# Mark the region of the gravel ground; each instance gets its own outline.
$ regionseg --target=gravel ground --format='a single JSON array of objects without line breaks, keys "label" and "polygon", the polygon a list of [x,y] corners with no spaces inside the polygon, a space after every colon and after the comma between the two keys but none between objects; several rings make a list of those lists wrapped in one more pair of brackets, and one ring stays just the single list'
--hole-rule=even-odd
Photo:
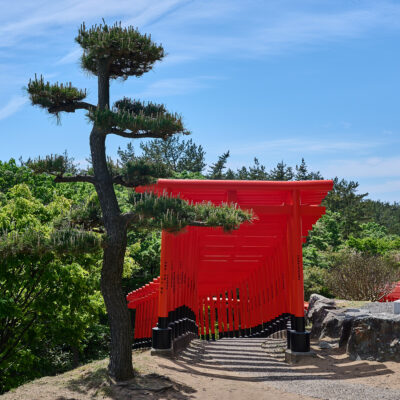
[{"label": "gravel ground", "polygon": [[[252,381],[263,381],[267,385],[286,392],[304,395],[319,399],[334,400],[350,400],[354,399],[379,400],[400,400],[400,390],[395,390],[383,387],[374,387],[370,385],[346,382],[346,379],[354,379],[351,370],[342,362],[346,371],[338,373],[338,367],[334,366],[330,369],[324,369],[312,362],[307,365],[292,367],[284,362],[285,339],[224,339],[214,342],[198,342],[196,352],[191,352],[190,348],[180,356],[187,361],[205,366],[209,365],[209,369],[235,371]],[[366,368],[367,363],[362,364],[364,369],[362,377],[375,376],[380,373],[377,367]],[[389,369],[385,374],[390,374]]]}]

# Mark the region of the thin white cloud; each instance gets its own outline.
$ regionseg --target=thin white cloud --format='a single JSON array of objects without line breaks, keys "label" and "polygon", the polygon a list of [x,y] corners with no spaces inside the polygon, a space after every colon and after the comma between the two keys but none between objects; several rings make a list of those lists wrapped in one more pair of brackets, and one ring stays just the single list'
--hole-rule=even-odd
[{"label": "thin white cloud", "polygon": [[[0,46],[12,46],[20,40],[28,37],[37,36],[44,36],[49,33],[52,29],[58,28],[71,23],[78,24],[84,20],[87,21],[104,18],[112,20],[123,17],[124,20],[133,20],[135,25],[148,23],[153,19],[161,16],[165,12],[181,3],[187,2],[187,0],[169,0],[165,1],[159,0],[152,1],[151,4],[145,0],[137,0],[133,2],[130,0],[120,0],[116,2],[112,2],[105,0],[85,0],[81,1],[71,0],[56,2],[47,0],[40,3],[29,13],[13,13],[12,9],[8,12],[13,16],[13,20],[7,19],[7,13],[3,13],[3,18],[0,19],[1,24],[0,27]],[[26,0],[17,2],[19,10],[25,9],[24,4],[28,7],[30,2]]]},{"label": "thin white cloud", "polygon": [[205,88],[210,87],[210,81],[218,79],[220,78],[209,76],[198,76],[200,77],[186,78],[178,78],[164,79],[156,81],[150,84],[143,92],[138,95],[140,97],[148,97],[152,98],[157,97],[162,97],[180,95],[184,95]]},{"label": "thin white cloud", "polygon": [[79,62],[78,61],[82,53],[82,49],[80,47],[73,50],[72,50],[55,63],[55,65],[62,65],[67,64]]},{"label": "thin white cloud", "polygon": [[4,107],[0,108],[0,120],[4,119],[14,114],[15,113],[28,101],[26,97],[19,96],[15,96],[10,99],[10,100]]},{"label": "thin white cloud", "polygon": [[329,161],[325,166],[321,166],[321,171],[324,176],[340,176],[352,178],[400,178],[400,157],[371,157],[355,160],[345,160],[341,159]]},{"label": "thin white cloud", "polygon": [[[375,196],[378,194],[385,194],[389,193],[400,192],[400,179],[396,180],[389,180],[384,182],[378,183],[367,184],[363,184],[363,191],[367,191],[369,193],[374,195]],[[400,202],[400,197],[396,200]]]},{"label": "thin white cloud", "polygon": [[[173,50],[174,54],[184,55],[190,59],[200,58],[210,55],[222,55],[236,58],[273,55],[303,50],[328,42],[359,37],[374,29],[386,30],[400,28],[400,4],[383,2],[360,2],[358,6],[353,4],[354,8],[343,11],[302,11],[307,8],[293,4],[280,7],[264,2],[243,2],[233,1],[229,3],[222,0],[217,2],[213,1],[194,2],[188,6],[180,8],[173,13],[169,19],[165,18],[152,26],[159,35],[166,38],[166,42]],[[220,30],[227,23],[236,27],[233,29]],[[220,6],[218,12],[212,11],[216,3]],[[201,15],[197,20],[193,9]],[[210,24],[205,31],[207,21]],[[192,25],[197,28],[193,30],[190,29]],[[217,33],[213,32],[213,28],[217,29]]]},{"label": "thin white cloud", "polygon": [[[41,2],[28,13],[20,14],[9,10],[10,18],[5,12],[0,19],[0,46],[12,46],[20,40],[37,36],[51,35],[52,30],[61,28],[68,24],[78,24],[84,19],[89,22],[98,21],[103,17],[110,22],[121,17],[124,24],[132,24],[151,31],[154,37],[160,38],[167,50],[181,62],[202,58],[211,55],[238,57],[260,56],[297,51],[330,41],[348,39],[359,37],[372,30],[398,29],[400,25],[400,6],[399,2],[379,1],[361,1],[350,5],[339,1],[334,12],[328,5],[309,8],[307,2],[282,1],[278,3],[272,2],[225,0],[205,0],[201,1],[179,0],[155,0],[151,2],[144,0],[120,0],[116,3],[105,0],[67,0],[59,3],[47,0]],[[18,2],[19,9],[29,9],[29,1]],[[75,62],[74,54],[63,57],[62,62]]]},{"label": "thin white cloud", "polygon": [[259,154],[262,152],[277,153],[292,152],[305,154],[308,153],[333,153],[350,151],[354,152],[367,151],[365,150],[375,148],[384,143],[372,142],[367,142],[361,143],[358,141],[338,141],[331,138],[324,140],[293,138],[287,138],[289,139],[273,140],[246,145],[231,146],[232,154],[243,155],[248,155]]}]

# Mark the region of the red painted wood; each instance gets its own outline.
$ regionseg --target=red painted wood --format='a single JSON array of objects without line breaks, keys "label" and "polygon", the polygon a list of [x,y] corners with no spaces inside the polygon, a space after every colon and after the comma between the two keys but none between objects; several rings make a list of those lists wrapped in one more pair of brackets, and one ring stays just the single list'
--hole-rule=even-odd
[{"label": "red painted wood", "polygon": [[195,203],[209,201],[216,205],[226,202],[233,202],[243,209],[252,209],[257,218],[253,223],[246,223],[233,233],[226,233],[220,228],[209,228],[189,227],[179,234],[162,233],[160,277],[127,295],[128,307],[136,309],[136,319],[135,338],[150,337],[152,328],[159,317],[168,317],[169,312],[184,305],[194,311],[200,334],[212,334],[216,323],[221,334],[233,330],[252,328],[286,313],[300,317],[304,315],[302,244],[313,225],[325,213],[325,208],[319,205],[333,185],[333,181],[305,181],[291,182],[181,180],[160,179],[156,185],[137,188],[138,192],[152,191],[159,195],[166,191],[170,196],[177,196]]}]

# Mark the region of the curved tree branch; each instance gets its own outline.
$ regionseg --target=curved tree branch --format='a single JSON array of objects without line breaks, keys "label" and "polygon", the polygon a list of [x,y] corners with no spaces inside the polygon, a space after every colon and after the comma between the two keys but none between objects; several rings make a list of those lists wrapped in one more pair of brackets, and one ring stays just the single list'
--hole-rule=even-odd
[{"label": "curved tree branch", "polygon": [[113,183],[116,184],[130,188],[134,188],[143,184],[142,182],[131,182],[133,181],[128,182],[124,180],[122,175],[118,175],[113,177]]},{"label": "curved tree branch", "polygon": [[139,219],[139,215],[136,213],[125,213],[121,215],[122,219],[123,219],[127,226],[133,223],[136,223]]},{"label": "curved tree branch", "polygon": [[72,103],[53,106],[48,107],[48,112],[54,114],[56,114],[60,112],[70,112],[70,113],[74,112],[79,109],[85,109],[89,111],[93,111],[97,108],[93,105],[89,103],[80,101],[77,101]]},{"label": "curved tree branch", "polygon": [[171,134],[166,134],[154,133],[146,131],[142,133],[136,133],[132,131],[127,131],[116,128],[111,128],[108,134],[114,134],[123,137],[133,139],[150,138],[154,138],[158,139],[162,138],[166,138],[166,136],[171,136]]},{"label": "curved tree branch", "polygon": [[54,182],[59,183],[81,182],[86,182],[94,184],[96,179],[92,176],[85,175],[67,176],[57,175],[54,180]]},{"label": "curved tree branch", "polygon": [[[140,218],[140,214],[136,213],[125,213],[121,215],[121,216],[127,225],[129,225],[133,223],[137,223],[138,222]],[[198,221],[192,221],[187,225],[190,226],[201,227],[205,227],[210,226],[205,223],[206,222]]]}]

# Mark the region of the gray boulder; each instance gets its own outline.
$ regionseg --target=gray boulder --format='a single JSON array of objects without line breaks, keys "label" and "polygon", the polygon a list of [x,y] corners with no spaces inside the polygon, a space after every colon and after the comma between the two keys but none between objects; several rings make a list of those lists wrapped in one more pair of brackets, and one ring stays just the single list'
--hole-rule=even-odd
[{"label": "gray boulder", "polygon": [[321,334],[323,327],[323,322],[325,318],[328,314],[330,310],[335,310],[337,309],[335,301],[331,299],[326,298],[323,296],[316,294],[312,294],[310,298],[308,310],[306,316],[307,320],[312,323],[311,336],[313,338],[319,338]]},{"label": "gray boulder", "polygon": [[400,315],[393,314],[393,304],[387,303],[368,303],[360,309],[353,309],[337,308],[334,300],[328,299],[320,295],[312,295],[310,299],[307,315],[307,319],[312,322],[311,337],[320,341],[320,347],[325,349],[330,348],[323,339],[337,339],[339,347],[347,346],[346,350],[351,359],[361,359],[383,361],[395,361],[400,362]]},{"label": "gray boulder", "polygon": [[335,309],[333,310],[329,310],[321,324],[322,329],[321,330],[319,338],[321,339],[325,337],[336,338],[340,338],[342,331],[343,323],[346,317],[345,311],[342,309]]},{"label": "gray boulder", "polygon": [[383,361],[395,361],[400,362],[400,315],[387,314],[382,314],[358,316],[352,320],[352,324],[347,345],[347,352],[351,359],[361,359]]}]

